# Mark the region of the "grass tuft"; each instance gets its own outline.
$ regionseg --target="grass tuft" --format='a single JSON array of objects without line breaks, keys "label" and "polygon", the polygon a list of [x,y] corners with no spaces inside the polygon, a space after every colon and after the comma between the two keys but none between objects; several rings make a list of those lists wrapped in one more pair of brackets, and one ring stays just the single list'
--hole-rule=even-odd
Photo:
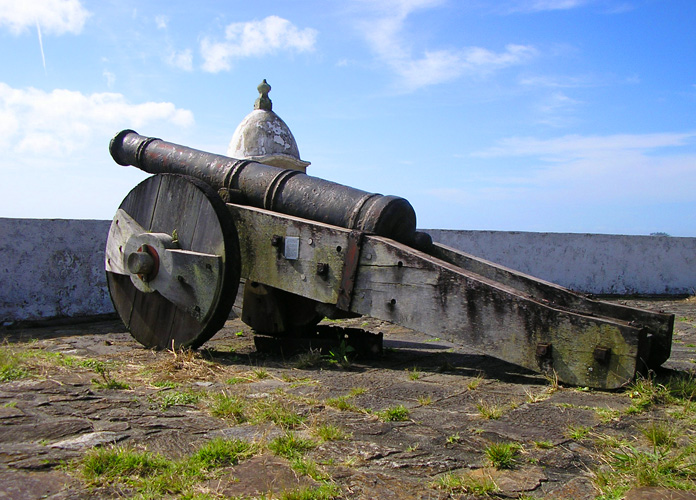
[{"label": "grass tuft", "polygon": [[522,446],[517,443],[510,443],[500,442],[488,445],[484,450],[485,455],[492,465],[497,469],[512,469],[517,461],[517,456]]},{"label": "grass tuft", "polygon": [[82,462],[81,473],[92,484],[101,485],[112,481],[127,478],[141,478],[163,473],[173,468],[173,462],[160,455],[142,451],[137,451],[119,447],[110,449],[103,449],[99,448],[87,453]]},{"label": "grass tuft", "polygon": [[348,401],[348,399],[352,396],[349,395],[345,396],[341,396],[330,398],[324,401],[326,405],[337,409],[343,411],[359,411],[358,407]]},{"label": "grass tuft", "polygon": [[305,422],[306,418],[298,413],[291,407],[289,403],[274,399],[258,402],[252,407],[253,414],[250,420],[254,423],[272,422],[285,429],[295,429]]},{"label": "grass tuft", "polygon": [[220,438],[216,438],[204,444],[197,452],[190,456],[189,461],[190,465],[197,468],[201,468],[205,470],[235,465],[242,459],[252,456],[256,451],[256,447],[248,442],[239,439],[227,440]]},{"label": "grass tuft", "polygon": [[629,387],[628,394],[632,401],[630,406],[626,411],[627,414],[635,414],[640,413],[650,408],[655,405],[670,402],[671,398],[670,392],[665,385],[659,384],[652,375],[646,376],[639,376]]},{"label": "grass tuft", "polygon": [[323,441],[338,441],[345,440],[350,438],[350,434],[344,431],[344,430],[337,426],[329,424],[325,424],[314,428],[313,433]]},{"label": "grass tuft", "polygon": [[567,431],[567,437],[574,440],[581,440],[587,437],[591,429],[590,427],[579,425],[569,425]]},{"label": "grass tuft", "polygon": [[332,500],[340,496],[340,488],[336,485],[332,483],[326,483],[316,487],[305,487],[293,490],[282,492],[278,498],[281,500]]},{"label": "grass tuft", "polygon": [[309,476],[316,481],[325,481],[329,479],[329,477],[327,473],[320,469],[316,462],[310,459],[304,458],[294,458],[291,462],[291,468],[296,472],[301,475]]},{"label": "grass tuft", "polygon": [[693,445],[679,451],[658,450],[648,451],[642,451],[629,444],[618,449],[608,451],[605,459],[607,466],[595,472],[594,482],[601,494],[598,498],[605,499],[621,498],[621,494],[633,487],[661,487],[680,490],[696,490],[696,453]]},{"label": "grass tuft", "polygon": [[649,425],[639,428],[640,432],[646,437],[653,447],[654,449],[666,446],[671,446],[675,441],[676,435],[678,431],[671,425],[665,422],[651,422]]},{"label": "grass tuft", "polygon": [[188,391],[167,391],[160,394],[158,397],[161,409],[166,410],[173,406],[184,406],[197,404],[201,397],[199,393]]},{"label": "grass tuft", "polygon": [[483,418],[488,419],[497,420],[503,415],[505,407],[497,403],[480,400],[476,406],[479,413]]},{"label": "grass tuft", "polygon": [[20,365],[20,357],[12,350],[6,346],[2,346],[0,349],[0,382],[5,382],[26,377],[29,375],[26,369]]},{"label": "grass tuft", "polygon": [[402,405],[398,405],[398,406],[387,408],[377,413],[378,417],[383,421],[387,422],[396,421],[405,421],[409,420],[409,410]]},{"label": "grass tuft", "polygon": [[229,395],[224,392],[213,395],[210,410],[211,415],[220,418],[232,420],[237,423],[241,423],[246,421],[247,404],[243,399],[235,395]]},{"label": "grass tuft", "polygon": [[258,450],[255,445],[239,440],[214,439],[202,445],[194,454],[175,461],[158,454],[119,447],[94,449],[86,453],[77,463],[78,470],[89,486],[109,486],[118,491],[125,488],[136,494],[136,498],[206,498],[195,491],[197,483],[212,477],[211,472],[216,469],[236,464],[241,460],[251,456]]},{"label": "grass tuft", "polygon": [[285,458],[292,459],[298,458],[308,451],[316,447],[316,442],[311,440],[299,437],[294,433],[288,433],[274,439],[268,443],[268,449],[274,454]]},{"label": "grass tuft", "polygon": [[484,379],[484,374],[480,373],[475,377],[474,377],[467,382],[467,388],[470,390],[476,390]]},{"label": "grass tuft", "polygon": [[430,485],[434,488],[447,491],[450,494],[461,493],[486,497],[500,490],[490,475],[484,475],[476,477],[468,473],[460,474],[449,472],[444,474]]}]

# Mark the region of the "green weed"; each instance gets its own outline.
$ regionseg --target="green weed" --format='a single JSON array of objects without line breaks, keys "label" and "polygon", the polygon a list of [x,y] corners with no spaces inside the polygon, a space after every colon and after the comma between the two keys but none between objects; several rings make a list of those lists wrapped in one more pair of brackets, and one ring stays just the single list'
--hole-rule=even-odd
[{"label": "green weed", "polygon": [[226,384],[233,385],[245,383],[249,383],[250,379],[242,377],[231,377],[226,380]]},{"label": "green weed", "polygon": [[254,423],[272,422],[281,427],[287,429],[293,429],[305,422],[306,418],[296,412],[293,408],[283,401],[275,400],[269,400],[267,401],[260,401],[253,405],[251,409],[253,414],[250,420]]},{"label": "green weed", "polygon": [[9,347],[3,346],[0,349],[0,382],[5,382],[22,378],[27,377],[29,374],[25,368],[20,365],[21,361],[19,356],[12,350]]},{"label": "green weed", "polygon": [[294,433],[288,433],[274,439],[268,443],[268,449],[275,454],[290,459],[298,458],[308,451],[316,447],[316,443],[311,440],[299,437]]},{"label": "green weed", "polygon": [[202,396],[198,393],[187,391],[184,392],[180,391],[167,391],[160,394],[158,397],[161,409],[166,410],[173,406],[182,406],[197,404]]},{"label": "green weed", "polygon": [[510,443],[501,442],[488,445],[484,450],[485,455],[492,465],[497,469],[512,469],[516,462],[517,456],[521,448],[521,446],[517,443]]},{"label": "green weed", "polygon": [[467,386],[468,390],[476,390],[484,379],[484,378],[483,374],[478,374],[477,376],[468,381]]},{"label": "green weed", "polygon": [[479,413],[483,418],[497,420],[503,415],[505,407],[496,403],[480,400],[476,406]]},{"label": "green weed", "polygon": [[280,500],[332,500],[336,498],[340,495],[340,488],[336,485],[332,483],[325,483],[316,487],[305,487],[294,490],[286,491],[282,492],[278,498]]},{"label": "green weed", "polygon": [[211,477],[210,472],[216,469],[236,464],[241,460],[252,456],[256,451],[256,446],[240,440],[215,439],[204,444],[194,454],[175,461],[158,454],[119,447],[109,448],[96,448],[86,453],[75,465],[89,486],[111,486],[118,490],[122,490],[124,486],[137,494],[136,498],[150,499],[171,498],[201,499],[206,497],[194,491],[195,484]]},{"label": "green weed", "polygon": [[459,433],[456,433],[456,434],[448,436],[446,440],[447,443],[450,444],[455,444],[461,441],[461,438]]},{"label": "green weed", "polygon": [[336,397],[325,399],[325,404],[329,406],[337,409],[343,411],[359,411],[358,407],[349,402],[348,400],[351,396],[340,396]]},{"label": "green weed", "polygon": [[679,403],[684,403],[693,401],[696,397],[696,378],[693,373],[688,373],[681,375],[674,375],[669,378],[665,385],[667,392]]},{"label": "green weed", "polygon": [[569,425],[566,434],[568,438],[575,440],[581,440],[585,438],[589,433],[591,429],[590,427],[579,425]]},{"label": "green weed", "polygon": [[432,404],[433,402],[432,398],[429,394],[428,396],[420,396],[417,398],[417,402],[422,406],[427,406]]},{"label": "green weed", "polygon": [[81,471],[86,480],[91,484],[102,485],[117,480],[129,478],[141,478],[163,473],[173,468],[173,462],[160,455],[123,448],[117,448],[107,449],[97,448],[88,453],[82,460]]},{"label": "green weed", "polygon": [[344,368],[349,368],[351,365],[351,360],[352,356],[355,351],[353,347],[347,344],[343,339],[337,348],[330,350],[328,355],[324,357],[328,362],[332,364],[336,364]]},{"label": "green weed", "polygon": [[367,392],[367,389],[363,387],[354,387],[350,389],[349,394],[352,398],[353,397],[363,394]]},{"label": "green weed", "polygon": [[693,446],[677,451],[654,450],[649,452],[639,450],[629,445],[616,450],[609,450],[605,459],[608,466],[595,472],[595,483],[601,494],[600,499],[622,498],[614,495],[620,494],[635,486],[660,487],[682,490],[696,490],[696,454]]},{"label": "green weed", "polygon": [[237,423],[241,423],[247,420],[246,411],[247,413],[247,404],[241,397],[234,395],[229,395],[223,392],[214,395],[210,407],[210,411],[212,415],[219,418],[230,419]]},{"label": "green weed", "polygon": [[410,380],[418,380],[422,375],[418,368],[415,366],[408,370],[408,376]]},{"label": "green weed", "polygon": [[674,444],[677,432],[673,425],[670,425],[665,422],[651,422],[649,425],[639,428],[640,432],[645,436],[652,445],[654,449]]},{"label": "green weed", "polygon": [[318,465],[313,460],[301,457],[296,457],[291,462],[292,469],[299,474],[308,476],[317,481],[324,481],[329,479],[328,474],[320,469]]},{"label": "green weed", "polygon": [[470,494],[478,496],[488,496],[497,492],[499,489],[498,487],[490,476],[485,476],[475,477],[470,474],[459,474],[450,472],[441,476],[431,484],[432,487],[452,493],[459,493]]},{"label": "green weed", "polygon": [[665,403],[670,401],[671,397],[670,391],[664,385],[657,383],[652,376],[645,377],[640,375],[629,387],[628,394],[631,399],[631,405],[626,411],[627,414],[634,414],[642,412],[657,404]]},{"label": "green weed", "polygon": [[256,447],[248,442],[239,439],[227,440],[220,438],[216,438],[206,443],[196,452],[189,459],[189,464],[194,467],[206,470],[228,466],[235,465],[241,460],[252,456],[256,451]]},{"label": "green weed", "polygon": [[337,426],[329,424],[317,426],[312,432],[323,441],[336,441],[345,440],[350,438],[350,434],[346,433],[344,430]]},{"label": "green weed", "polygon": [[378,417],[383,421],[387,422],[396,421],[407,421],[409,418],[409,411],[402,405],[398,405],[398,406],[387,408],[381,411],[377,412]]},{"label": "green weed", "polygon": [[607,408],[598,408],[593,408],[599,419],[602,423],[607,423],[618,420],[620,417],[620,411]]}]

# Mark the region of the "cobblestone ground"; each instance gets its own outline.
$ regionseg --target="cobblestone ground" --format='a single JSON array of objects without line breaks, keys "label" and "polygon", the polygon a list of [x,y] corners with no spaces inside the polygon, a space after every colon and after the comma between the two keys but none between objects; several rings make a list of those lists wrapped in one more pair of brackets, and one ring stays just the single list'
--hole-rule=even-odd
[{"label": "cobblestone ground", "polygon": [[[322,357],[313,352],[298,358],[257,354],[250,330],[234,319],[197,353],[154,352],[140,347],[116,321],[60,326],[2,330],[4,356],[17,362],[0,383],[0,498],[290,498],[425,499],[502,497],[590,499],[602,493],[608,498],[696,498],[688,492],[638,482],[626,485],[612,496],[601,489],[601,474],[610,468],[611,449],[650,449],[651,443],[642,430],[657,423],[682,429],[677,439],[692,447],[693,416],[689,404],[675,405],[666,399],[635,407],[636,390],[602,392],[556,386],[553,381],[464,348],[385,323],[362,319],[339,323],[384,333],[385,354],[378,359],[344,361],[348,351]],[[152,485],[132,470],[109,480],[90,477],[84,463],[99,450],[147,451],[180,466],[214,438],[254,443],[253,451],[236,464],[232,461],[193,477],[187,484]],[[624,301],[631,305],[676,314],[673,354],[656,380],[689,372],[696,361],[696,300]],[[289,436],[306,446],[285,453],[273,446]],[[509,451],[510,463],[499,463],[496,451]]]}]

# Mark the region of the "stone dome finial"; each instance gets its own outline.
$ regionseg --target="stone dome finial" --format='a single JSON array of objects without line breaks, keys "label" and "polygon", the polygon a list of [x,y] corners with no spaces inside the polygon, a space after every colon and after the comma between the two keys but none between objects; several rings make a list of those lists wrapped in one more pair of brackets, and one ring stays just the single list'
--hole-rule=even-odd
[{"label": "stone dome finial", "polygon": [[284,122],[272,109],[272,103],[268,95],[272,87],[264,80],[258,86],[259,95],[254,104],[254,110],[242,120],[235,131],[228,148],[227,156],[238,159],[248,159],[281,168],[291,169],[306,172],[306,168],[310,163],[300,159],[299,151],[295,140],[289,128]]},{"label": "stone dome finial", "polygon": [[258,86],[257,89],[260,95],[256,100],[254,104],[254,109],[260,109],[268,111],[272,111],[272,102],[268,95],[271,89],[271,87],[267,82],[265,78]]}]

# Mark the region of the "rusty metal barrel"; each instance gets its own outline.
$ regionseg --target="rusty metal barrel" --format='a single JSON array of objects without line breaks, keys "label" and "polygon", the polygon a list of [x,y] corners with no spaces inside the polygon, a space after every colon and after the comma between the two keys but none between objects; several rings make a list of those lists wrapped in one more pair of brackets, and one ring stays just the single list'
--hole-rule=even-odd
[{"label": "rusty metal barrel", "polygon": [[315,221],[384,236],[409,245],[417,244],[419,236],[416,232],[416,217],[414,209],[405,198],[370,193],[291,170],[287,170],[251,161],[235,159],[198,150],[152,138],[142,136],[131,130],[123,130],[114,137],[110,144],[111,155],[117,163],[124,166],[131,165],[149,173],[171,173],[185,175],[200,179],[210,185],[228,202],[248,205]]}]

